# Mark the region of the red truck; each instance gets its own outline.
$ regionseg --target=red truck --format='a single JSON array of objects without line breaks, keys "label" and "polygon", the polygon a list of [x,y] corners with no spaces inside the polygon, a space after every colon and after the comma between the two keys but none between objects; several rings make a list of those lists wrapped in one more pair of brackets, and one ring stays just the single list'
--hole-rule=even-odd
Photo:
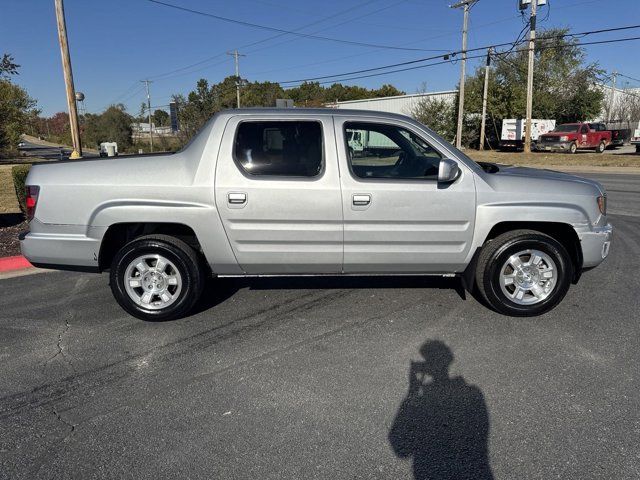
[{"label": "red truck", "polygon": [[578,149],[594,149],[599,153],[603,153],[607,147],[612,141],[612,132],[606,129],[605,125],[601,123],[571,123],[556,126],[554,130],[539,137],[538,146],[538,150],[549,151],[562,151],[571,153],[575,153]]}]

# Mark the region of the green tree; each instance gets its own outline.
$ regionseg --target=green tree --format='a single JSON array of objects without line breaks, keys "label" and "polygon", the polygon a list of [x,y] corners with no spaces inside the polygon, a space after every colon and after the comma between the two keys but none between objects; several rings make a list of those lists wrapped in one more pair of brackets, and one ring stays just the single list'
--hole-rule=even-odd
[{"label": "green tree", "polygon": [[39,112],[36,108],[36,101],[32,99],[24,89],[17,85],[6,79],[0,79],[0,154],[7,155],[14,153],[21,134],[24,133],[29,125],[34,124]]},{"label": "green tree", "polygon": [[153,123],[157,126],[167,126],[169,123],[169,115],[166,111],[158,109],[153,112],[152,119]]},{"label": "green tree", "polygon": [[9,54],[5,53],[0,61],[0,79],[7,78],[12,75],[18,75],[18,68],[21,66],[14,63],[14,58]]},{"label": "green tree", "polygon": [[[555,119],[558,123],[562,123],[594,119],[601,114],[603,103],[603,93],[597,86],[603,72],[596,63],[586,63],[584,49],[578,45],[578,40],[563,36],[570,31],[566,29],[550,29],[541,34],[536,43],[532,118],[544,118]],[[489,117],[500,121],[504,118],[524,118],[526,111],[526,96],[528,52],[525,48],[505,55],[496,54],[490,71],[487,109]],[[465,110],[468,115],[475,116],[481,113],[484,76],[484,67],[479,67],[473,76],[469,77],[466,83]]]},{"label": "green tree", "polygon": [[448,141],[453,141],[456,132],[455,123],[456,110],[453,103],[445,100],[426,97],[417,103],[411,112],[411,116],[433,130]]},{"label": "green tree", "polygon": [[[594,119],[601,114],[603,103],[603,92],[597,87],[603,72],[596,63],[586,63],[584,49],[577,45],[577,41],[565,36],[567,29],[553,29],[543,32],[538,38],[535,55],[533,106],[533,118],[548,118],[563,123]],[[526,111],[526,97],[528,50],[524,48],[513,52],[493,56],[493,64],[490,68],[487,110],[487,128],[496,134],[500,131],[502,118],[524,118]],[[479,142],[480,118],[482,108],[485,68],[481,66],[465,82],[465,117],[463,121],[463,145],[476,147]],[[431,122],[438,126],[434,129],[451,141],[455,135],[457,118],[457,111],[450,115],[439,114],[438,108],[445,106],[427,103],[416,107],[414,116],[429,126]],[[449,118],[449,125],[441,124],[445,118]],[[451,109],[456,110],[457,97]]]},{"label": "green tree", "polygon": [[85,140],[88,144],[97,145],[103,142],[117,142],[120,151],[124,151],[128,149],[132,146],[132,124],[134,120],[132,116],[127,113],[123,105],[111,105],[101,114],[97,115],[91,114],[87,114],[85,130]]}]

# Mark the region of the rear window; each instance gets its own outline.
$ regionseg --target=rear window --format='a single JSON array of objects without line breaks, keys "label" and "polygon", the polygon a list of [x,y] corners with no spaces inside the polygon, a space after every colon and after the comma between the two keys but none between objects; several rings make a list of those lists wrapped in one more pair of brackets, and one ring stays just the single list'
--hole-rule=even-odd
[{"label": "rear window", "polygon": [[281,121],[261,122],[245,121],[238,126],[234,148],[234,158],[239,167],[248,175],[266,176],[315,177],[321,173],[323,165],[323,153],[322,130],[320,123],[315,121]]}]

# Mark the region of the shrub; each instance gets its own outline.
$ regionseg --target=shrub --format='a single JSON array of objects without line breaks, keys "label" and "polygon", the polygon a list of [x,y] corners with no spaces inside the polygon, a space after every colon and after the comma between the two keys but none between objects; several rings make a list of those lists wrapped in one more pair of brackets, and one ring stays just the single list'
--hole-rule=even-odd
[{"label": "shrub", "polygon": [[12,168],[12,176],[16,193],[22,212],[26,214],[25,195],[25,184],[28,173],[29,173],[30,165],[17,165]]}]

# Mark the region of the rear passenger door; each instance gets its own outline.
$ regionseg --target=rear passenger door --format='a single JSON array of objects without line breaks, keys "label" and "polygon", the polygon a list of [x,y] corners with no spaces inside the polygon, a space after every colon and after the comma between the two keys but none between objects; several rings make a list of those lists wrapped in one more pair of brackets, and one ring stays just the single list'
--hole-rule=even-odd
[{"label": "rear passenger door", "polygon": [[330,116],[279,119],[273,116],[239,116],[231,118],[226,126],[216,166],[215,189],[216,204],[239,265],[247,274],[280,274],[341,273],[343,257],[343,220],[339,176],[332,121]]}]

